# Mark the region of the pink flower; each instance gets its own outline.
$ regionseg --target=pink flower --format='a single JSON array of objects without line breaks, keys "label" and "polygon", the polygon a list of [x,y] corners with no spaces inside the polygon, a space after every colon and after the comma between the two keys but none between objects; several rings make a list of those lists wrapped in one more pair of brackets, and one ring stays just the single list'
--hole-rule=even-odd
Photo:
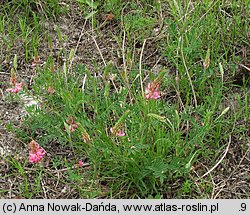
[{"label": "pink flower", "polygon": [[38,57],[34,57],[31,67],[34,67],[41,62],[40,58],[37,56]]},{"label": "pink flower", "polygon": [[121,136],[125,136],[125,132],[121,130],[119,130],[116,134],[116,136],[123,137]]},{"label": "pink flower", "polygon": [[148,99],[158,99],[160,98],[159,83],[154,81],[155,82],[149,83],[148,84],[145,90],[145,98]]},{"label": "pink flower", "polygon": [[6,89],[7,92],[11,92],[17,94],[18,92],[22,90],[22,82],[18,83],[15,83],[15,86],[11,88]]},{"label": "pink flower", "polygon": [[124,131],[122,129],[118,130],[113,128],[110,129],[111,133],[112,133],[116,136],[121,137],[126,135]]},{"label": "pink flower", "polygon": [[79,127],[78,126],[76,122],[75,122],[69,126],[69,130],[73,132],[75,132],[75,129]]},{"label": "pink flower", "polygon": [[29,154],[29,161],[32,163],[39,163],[42,159],[46,153],[46,151],[41,147],[40,146],[38,143],[33,140],[32,140],[29,145],[30,149]]},{"label": "pink flower", "polygon": [[48,92],[51,94],[54,94],[55,93],[55,89],[53,87],[49,86],[48,88]]},{"label": "pink flower", "polygon": [[82,167],[84,163],[83,163],[82,159],[81,161],[80,159],[78,163],[79,167]]},{"label": "pink flower", "polygon": [[14,72],[12,72],[10,79],[10,83],[11,85],[15,85],[17,81],[16,76]]},{"label": "pink flower", "polygon": [[71,132],[75,132],[75,129],[79,127],[78,126],[77,122],[75,122],[75,119],[73,117],[69,116],[68,116],[66,120],[66,123],[70,124],[69,125],[69,129]]}]

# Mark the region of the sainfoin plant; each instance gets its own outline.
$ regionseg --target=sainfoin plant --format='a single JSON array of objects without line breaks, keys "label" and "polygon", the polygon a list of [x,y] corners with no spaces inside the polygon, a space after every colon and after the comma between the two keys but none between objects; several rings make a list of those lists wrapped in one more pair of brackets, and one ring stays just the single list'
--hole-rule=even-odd
[{"label": "sainfoin plant", "polygon": [[[212,126],[204,115],[203,123],[207,129],[202,130],[199,136],[196,136],[197,130],[196,122],[192,121],[188,137],[181,129],[185,120],[185,112],[176,110],[173,106],[166,105],[162,93],[168,89],[167,70],[162,71],[158,76],[146,82],[144,95],[138,95],[136,91],[132,92],[136,101],[128,102],[129,89],[125,88],[118,92],[109,90],[107,98],[107,90],[101,78],[93,78],[86,67],[81,67],[81,73],[76,73],[66,79],[63,71],[50,73],[49,64],[40,73],[36,80],[35,92],[42,96],[48,97],[45,108],[39,113],[40,117],[53,118],[57,120],[51,121],[49,127],[43,127],[47,137],[54,138],[52,127],[57,130],[56,137],[65,143],[69,142],[74,153],[74,148],[83,148],[84,154],[75,154],[79,167],[83,166],[83,161],[77,158],[85,155],[91,167],[89,174],[100,181],[108,181],[118,188],[120,183],[128,189],[137,189],[142,197],[151,193],[158,192],[162,189],[167,189],[165,184],[180,177],[187,177],[193,164],[202,153],[202,149],[206,148],[206,144],[200,144],[198,149],[196,143],[206,142],[209,138],[206,134]],[[33,157],[35,148],[40,155],[34,159],[30,157],[30,161],[39,162],[45,154],[45,150],[39,149],[38,145],[33,143]],[[36,120],[39,114],[35,112],[35,117],[31,117],[32,126],[39,126],[41,120]],[[85,81],[84,91],[76,87],[82,83],[81,74],[87,77]],[[42,90],[49,87],[52,79],[54,94]],[[46,143],[41,136],[39,141],[49,145],[50,139],[46,138]],[[42,84],[48,82],[48,87]]]},{"label": "sainfoin plant", "polygon": [[12,66],[11,71],[10,84],[11,88],[7,88],[6,91],[9,92],[16,94],[20,91],[22,90],[22,82],[18,83],[17,81],[17,77],[16,76],[15,71],[17,68],[17,55],[15,55],[13,62],[13,68]]}]

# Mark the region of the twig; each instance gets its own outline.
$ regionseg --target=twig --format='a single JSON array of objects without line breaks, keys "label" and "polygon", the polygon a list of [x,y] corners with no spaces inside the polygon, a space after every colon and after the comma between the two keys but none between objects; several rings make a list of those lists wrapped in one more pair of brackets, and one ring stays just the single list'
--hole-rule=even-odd
[{"label": "twig", "polygon": [[[124,76],[124,80],[125,84],[129,91],[128,90],[130,102],[132,103],[133,98],[132,98],[133,96],[131,92],[131,87],[130,87],[127,73],[127,69],[126,56],[126,51],[125,47],[126,39],[126,30],[124,26],[124,20],[122,19],[123,36],[122,47],[122,56],[123,60]],[[122,17],[125,17],[123,16],[124,10],[124,9],[126,6],[125,4],[125,6],[122,10]]]},{"label": "twig", "polygon": [[82,82],[82,94],[84,94],[85,86],[85,84],[87,76],[86,73]]},{"label": "twig", "polygon": [[97,48],[100,55],[105,66],[105,68],[107,64],[106,63],[101,51],[98,45],[96,40],[95,39],[93,35],[91,35],[92,38]]},{"label": "twig", "polygon": [[160,9],[160,18],[161,22],[159,32],[157,36],[160,34],[163,28],[164,24],[164,20],[162,8],[161,1],[159,0],[158,2],[160,7],[159,11]]},{"label": "twig", "polygon": [[225,186],[224,184],[221,189],[214,195],[213,199],[216,199],[221,192]]},{"label": "twig", "polygon": [[152,68],[153,71],[155,67],[156,69],[156,67],[162,58],[162,56],[160,56],[158,60],[156,62]]},{"label": "twig", "polygon": [[[214,196],[213,198],[215,190],[215,185],[216,185],[213,179],[211,172],[209,173],[213,186],[211,197],[210,199],[214,199]],[[204,166],[208,171],[208,167],[203,164],[200,165]],[[198,184],[196,183],[195,183],[196,185]]]},{"label": "twig", "polygon": [[222,9],[219,10],[222,12],[231,18],[232,18],[232,15],[231,15],[224,10]]},{"label": "twig", "polygon": [[182,38],[181,53],[182,58],[184,66],[184,67],[186,71],[190,84],[193,94],[194,98],[195,108],[197,108],[197,102],[196,95],[192,82],[188,69],[186,64],[183,52],[183,40]]},{"label": "twig", "polygon": [[123,64],[125,75],[127,72],[126,57],[125,43],[126,39],[126,33],[124,28],[123,35],[123,39],[122,48],[122,52]]},{"label": "twig", "polygon": [[234,169],[228,177],[227,180],[229,180],[229,179],[240,166],[242,162],[245,158],[250,148],[249,146],[248,148],[244,155],[241,159],[239,163],[235,169],[234,167]]},{"label": "twig", "polygon": [[142,95],[144,96],[143,84],[142,77],[142,61],[143,53],[147,39],[145,39],[143,43],[141,52],[140,56],[139,65],[139,70],[140,80]]},{"label": "twig", "polygon": [[56,189],[58,187],[60,179],[60,175],[58,171],[57,173],[57,181],[55,187]]},{"label": "twig", "polygon": [[[74,166],[66,168],[53,171],[51,172],[53,173],[57,173],[67,171],[67,170],[79,168],[78,166]],[[86,167],[91,165],[88,163],[83,164],[81,167]]]},{"label": "twig", "polygon": [[[84,34],[84,32],[83,34],[87,21],[86,19],[85,21],[82,28],[81,33],[78,40],[77,44],[74,51],[74,56],[75,56],[79,46],[80,42],[81,39]],[[69,72],[72,66],[72,65],[74,58],[75,57],[73,57],[70,62],[69,66],[68,71]]]},{"label": "twig", "polygon": [[231,143],[231,134],[229,137],[229,141],[226,149],[225,152],[219,161],[207,172],[199,178],[196,180],[196,182],[203,178],[212,172],[222,161],[225,157],[228,151],[229,147]]},{"label": "twig", "polygon": [[125,41],[126,43],[126,29],[124,23],[124,11],[127,6],[129,3],[129,2],[122,8],[121,15],[121,19],[123,32],[123,36],[122,49],[123,65],[125,74],[127,73],[126,58]]},{"label": "twig", "polygon": [[250,68],[249,68],[246,66],[242,64],[238,64],[243,67],[249,71],[250,71]]},{"label": "twig", "polygon": [[[177,90],[176,88],[176,93],[180,103],[185,113],[186,113],[186,110],[181,98],[180,93],[180,81],[178,67],[176,69],[176,79],[175,77],[176,82]],[[181,41],[181,37],[179,37],[178,42],[178,46],[176,54],[176,56],[179,56],[180,45]]]},{"label": "twig", "polygon": [[[85,75],[82,82],[82,98],[84,96],[85,84],[87,76],[87,74],[85,74]],[[84,102],[82,102],[82,107],[84,111]]]},{"label": "twig", "polygon": [[12,197],[12,188],[13,184],[11,180],[9,178],[8,181],[10,183],[9,188],[9,193],[8,191],[9,197],[10,200]]},{"label": "twig", "polygon": [[114,82],[113,78],[110,78],[111,81],[115,89],[116,93],[120,93],[119,92]]},{"label": "twig", "polygon": [[43,180],[41,180],[42,187],[44,194],[45,199],[47,199],[46,189],[45,191],[45,189]]}]

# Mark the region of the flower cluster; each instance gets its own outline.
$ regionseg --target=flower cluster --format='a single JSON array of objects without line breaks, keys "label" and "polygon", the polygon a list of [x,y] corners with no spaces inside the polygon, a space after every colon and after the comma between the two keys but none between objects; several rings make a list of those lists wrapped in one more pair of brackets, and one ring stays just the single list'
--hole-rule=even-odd
[{"label": "flower cluster", "polygon": [[36,65],[41,63],[40,57],[38,56],[37,56],[33,58],[33,61],[31,67],[36,67]]},{"label": "flower cluster", "polygon": [[148,84],[145,90],[145,98],[148,99],[159,99],[160,97],[160,93],[159,89],[160,85],[158,81],[153,81],[155,82],[149,83]]},{"label": "flower cluster", "polygon": [[112,128],[110,128],[111,133],[115,136],[120,137],[127,135],[125,134],[123,125],[127,118],[130,111],[131,110],[127,110],[127,111],[123,113],[123,114]]},{"label": "flower cluster", "polygon": [[124,131],[122,131],[124,130],[119,128],[115,126],[114,127],[110,129],[111,133],[116,136],[119,137],[125,136],[126,135]]},{"label": "flower cluster", "polygon": [[78,161],[78,166],[81,167],[84,165],[83,161],[81,160]]},{"label": "flower cluster", "polygon": [[84,143],[88,143],[90,141],[90,137],[88,133],[84,130],[81,134],[82,134],[82,136]]},{"label": "flower cluster", "polygon": [[29,150],[29,161],[32,163],[39,163],[42,159],[46,153],[46,151],[41,147],[40,146],[38,143],[33,140],[29,143],[30,152]]},{"label": "flower cluster", "polygon": [[55,89],[51,86],[49,86],[48,89],[48,93],[50,94],[54,94],[55,93]]},{"label": "flower cluster", "polygon": [[11,88],[6,89],[7,92],[11,92],[16,94],[20,91],[22,90],[22,82],[18,83],[17,82],[16,76],[14,70],[12,70],[11,73],[10,81],[10,85],[13,87]]},{"label": "flower cluster", "polygon": [[[161,94],[160,89],[159,91],[161,77],[166,73],[164,72],[162,72],[159,76],[159,77],[155,79],[152,83],[148,83],[145,90],[145,98],[148,99],[155,99],[155,100],[160,98],[161,97],[160,94]],[[122,125],[125,120],[127,116],[128,112],[127,112],[123,114],[123,115],[118,121],[110,130],[113,135],[118,137],[122,137],[126,135],[125,133]]]},{"label": "flower cluster", "polygon": [[11,92],[16,94],[20,91],[22,90],[22,82],[18,83],[14,83],[16,84],[11,86],[13,87],[11,88],[6,89],[7,92]]},{"label": "flower cluster", "polygon": [[66,121],[67,124],[69,124],[69,129],[71,132],[75,132],[75,129],[79,128],[78,127],[77,121],[76,123],[75,120],[73,117],[69,116],[68,117]]}]

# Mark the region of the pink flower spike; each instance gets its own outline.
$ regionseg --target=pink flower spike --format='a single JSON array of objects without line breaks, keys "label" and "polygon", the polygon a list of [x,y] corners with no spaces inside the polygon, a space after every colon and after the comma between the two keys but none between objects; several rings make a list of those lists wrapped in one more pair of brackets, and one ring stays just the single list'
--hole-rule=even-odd
[{"label": "pink flower spike", "polygon": [[17,82],[13,88],[9,88],[5,90],[8,92],[11,92],[17,94],[18,92],[22,90],[22,82],[18,83]]},{"label": "pink flower spike", "polygon": [[29,162],[34,163],[39,163],[42,159],[46,153],[46,151],[41,147],[40,146],[38,143],[33,140],[32,140],[29,145],[30,149],[29,154]]},{"label": "pink flower spike", "polygon": [[78,163],[79,167],[82,167],[84,163],[83,163],[82,159],[81,161],[80,159]]},{"label": "pink flower spike", "polygon": [[117,132],[116,136],[123,137],[121,136],[125,136],[125,132],[121,130],[118,132]]},{"label": "pink flower spike", "polygon": [[115,136],[120,137],[125,136],[126,135],[124,131],[123,130],[119,130],[115,131],[117,130],[112,128],[110,129],[111,133],[113,133]]},{"label": "pink flower spike", "polygon": [[77,128],[78,128],[78,126],[76,122],[75,121],[72,125],[72,127]]},{"label": "pink flower spike", "polygon": [[79,128],[78,127],[77,122],[75,122],[75,119],[70,116],[68,116],[66,120],[66,123],[69,124],[69,129],[71,132],[75,132],[75,129]]},{"label": "pink flower spike", "polygon": [[75,132],[75,130],[73,126],[71,125],[70,124],[69,129],[71,132]]},{"label": "pink flower spike", "polygon": [[31,65],[32,68],[33,66],[33,68],[42,61],[40,59],[37,55],[36,58],[35,56]]},{"label": "pink flower spike", "polygon": [[75,122],[69,126],[70,131],[75,132],[75,129],[78,128],[77,122],[76,124]]},{"label": "pink flower spike", "polygon": [[22,82],[18,83],[16,83],[16,88],[18,91],[22,90]]},{"label": "pink flower spike", "polygon": [[48,88],[48,92],[51,94],[54,94],[55,93],[55,89],[53,87],[49,86]]},{"label": "pink flower spike", "polygon": [[148,84],[145,90],[145,98],[148,99],[158,99],[160,98],[160,94],[159,87],[160,87],[159,83],[154,81],[155,82],[149,83]]}]

